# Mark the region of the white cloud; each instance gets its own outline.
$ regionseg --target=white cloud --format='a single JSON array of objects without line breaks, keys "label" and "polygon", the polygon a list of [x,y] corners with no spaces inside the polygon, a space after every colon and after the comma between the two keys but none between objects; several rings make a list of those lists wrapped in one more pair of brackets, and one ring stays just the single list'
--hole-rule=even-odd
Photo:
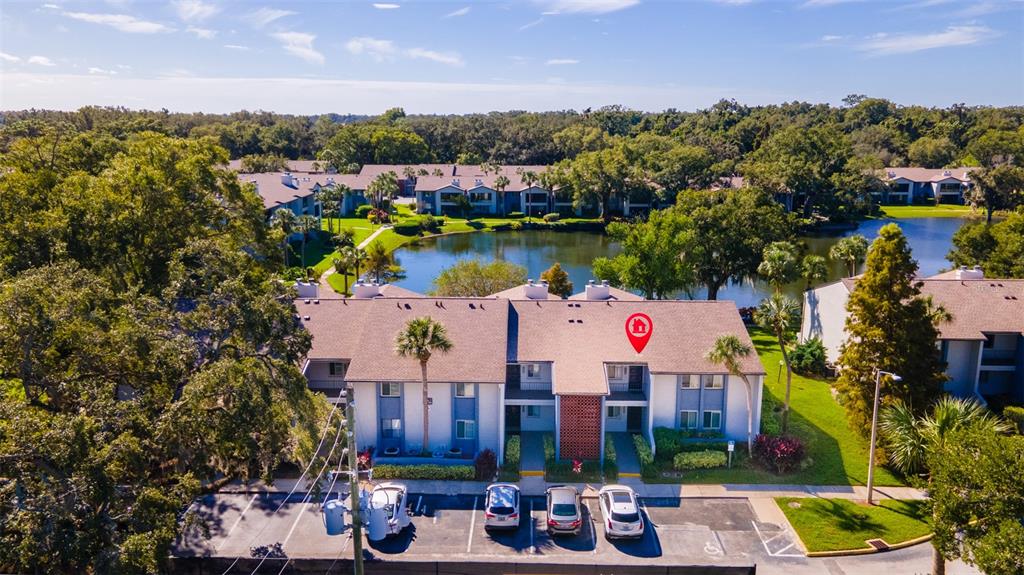
[{"label": "white cloud", "polygon": [[378,39],[370,37],[354,37],[348,41],[345,45],[346,50],[353,54],[359,55],[366,54],[378,61],[382,61],[394,57],[397,52],[397,50],[393,42],[389,40]]},{"label": "white cloud", "polygon": [[544,63],[549,66],[564,65],[574,65],[579,63],[579,60],[575,59],[562,58],[560,59],[549,59]]},{"label": "white cloud", "polygon": [[391,10],[400,8],[400,4],[388,3],[373,3],[372,6],[377,9],[382,10]]},{"label": "white cloud", "polygon": [[193,34],[198,38],[203,39],[212,39],[217,35],[217,31],[209,29],[190,26],[186,27],[186,32]]},{"label": "white cloud", "polygon": [[248,46],[233,44],[226,44],[222,46],[228,49],[240,51],[247,51],[250,49]]},{"label": "white cloud", "polygon": [[823,42],[835,42],[844,38],[840,35],[824,35],[819,39]]},{"label": "white cloud", "polygon": [[416,47],[406,50],[406,55],[414,59],[425,59],[444,64],[459,67],[464,66],[464,62],[459,54],[450,52],[444,53]]},{"label": "white cloud", "polygon": [[455,10],[445,15],[444,18],[458,17],[467,15],[470,11],[470,7],[468,6]]},{"label": "white cloud", "polygon": [[43,56],[36,55],[28,58],[27,62],[31,64],[41,65],[42,66],[51,67],[56,65],[52,60],[47,57]]},{"label": "white cloud", "polygon": [[540,3],[546,7],[546,13],[552,14],[563,13],[584,13],[601,14],[613,12],[631,7],[639,4],[639,0],[541,0]]},{"label": "white cloud", "polygon": [[0,60],[13,63],[20,62],[21,58],[4,52],[0,52]]},{"label": "white cloud", "polygon": [[323,64],[325,61],[324,55],[313,47],[313,43],[317,36],[312,34],[300,32],[278,32],[270,35],[280,42],[285,51],[290,54],[312,63]]},{"label": "white cloud", "polygon": [[242,17],[253,26],[257,28],[261,28],[278,19],[288,16],[296,14],[295,12],[287,10],[283,10],[266,7],[261,8]]},{"label": "white cloud", "polygon": [[538,18],[519,27],[519,31],[523,31],[541,24],[545,20],[542,18]]},{"label": "white cloud", "polygon": [[863,1],[861,0],[807,0],[801,5],[804,7],[817,7],[830,6],[842,4]]},{"label": "white cloud", "polygon": [[77,20],[97,24],[109,26],[123,32],[130,33],[152,34],[173,31],[173,29],[160,23],[142,20],[130,15],[121,14],[72,12],[62,12],[63,16]]},{"label": "white cloud", "polygon": [[741,5],[746,5],[752,3],[753,0],[712,0],[713,2],[718,4],[738,6]]},{"label": "white cloud", "polygon": [[220,11],[220,7],[213,4],[204,3],[200,0],[177,0],[173,5],[180,19],[186,21],[202,21],[214,15]]},{"label": "white cloud", "polygon": [[116,75],[117,71],[109,70],[97,67],[88,67],[88,74],[101,75]]},{"label": "white cloud", "polygon": [[47,3],[42,5],[43,8],[50,9],[59,9],[59,6],[51,3]]},{"label": "white cloud", "polygon": [[932,49],[976,44],[999,33],[983,26],[968,25],[970,26],[950,26],[945,31],[932,33],[891,35],[882,33],[874,35],[868,38],[857,48],[872,55],[902,54],[911,53]]}]

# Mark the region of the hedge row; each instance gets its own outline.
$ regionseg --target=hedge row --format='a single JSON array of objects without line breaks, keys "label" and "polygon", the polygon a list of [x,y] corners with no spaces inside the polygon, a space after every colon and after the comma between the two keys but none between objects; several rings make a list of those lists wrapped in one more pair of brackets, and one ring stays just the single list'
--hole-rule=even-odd
[{"label": "hedge row", "polygon": [[1018,433],[1024,434],[1024,407],[1018,406],[1008,406],[1004,408],[1003,413],[1004,418],[1016,425]]},{"label": "hedge row", "polygon": [[618,477],[617,455],[614,444],[613,437],[610,433],[605,433],[604,462],[603,472],[605,481],[615,481]]},{"label": "hedge row", "polygon": [[685,452],[681,452],[675,455],[673,461],[673,466],[675,470],[708,469],[725,466],[728,459],[726,453],[722,451],[702,450],[704,451]]},{"label": "hedge row", "polygon": [[416,465],[398,465],[385,464],[373,466],[373,479],[443,480],[474,480],[476,475],[474,465],[438,465],[434,464]]}]

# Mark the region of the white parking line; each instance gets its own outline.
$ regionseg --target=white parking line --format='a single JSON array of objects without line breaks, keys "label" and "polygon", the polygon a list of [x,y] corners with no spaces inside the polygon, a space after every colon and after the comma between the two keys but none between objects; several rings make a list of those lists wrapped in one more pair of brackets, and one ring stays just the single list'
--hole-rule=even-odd
[{"label": "white parking line", "polygon": [[775,552],[771,551],[768,546],[768,543],[778,537],[779,534],[766,540],[760,530],[756,525],[756,521],[752,520],[751,522],[767,554],[771,557],[792,557],[797,558],[804,557],[804,554],[787,554],[783,552],[794,546],[793,543]]},{"label": "white parking line", "polygon": [[228,541],[231,534],[241,521],[246,513],[251,507],[259,495],[260,494],[254,494],[239,516],[228,530],[225,532],[224,537],[220,544],[215,547],[218,552],[222,546]]},{"label": "white parking line", "polygon": [[477,511],[478,497],[474,497],[473,511],[471,517],[471,522],[468,539],[466,552],[468,555],[471,551],[473,535],[475,524],[476,513]]},{"label": "white parking line", "polygon": [[421,495],[420,495],[417,501],[416,508],[415,506],[414,514],[418,514],[422,503],[423,496]]},{"label": "white parking line", "polygon": [[433,516],[433,524],[435,524],[436,525],[441,512],[439,509],[436,509]]}]

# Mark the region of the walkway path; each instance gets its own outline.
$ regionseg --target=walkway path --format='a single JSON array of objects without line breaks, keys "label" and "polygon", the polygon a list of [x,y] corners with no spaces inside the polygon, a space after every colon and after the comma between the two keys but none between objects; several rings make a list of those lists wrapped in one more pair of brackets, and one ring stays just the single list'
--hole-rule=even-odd
[{"label": "walkway path", "polygon": [[[357,249],[364,249],[383,231],[392,227],[391,225],[383,225],[364,240],[358,244]],[[329,276],[335,273],[333,265],[326,269],[319,279],[320,284],[324,286],[329,286],[328,279]]]},{"label": "walkway path", "polygon": [[524,472],[540,472],[541,481],[544,469],[543,432],[521,432],[520,459],[520,469]]},{"label": "walkway path", "polygon": [[616,454],[616,460],[620,476],[624,479],[631,477],[640,477],[641,467],[632,437],[632,434],[624,432],[616,432],[611,434]]}]

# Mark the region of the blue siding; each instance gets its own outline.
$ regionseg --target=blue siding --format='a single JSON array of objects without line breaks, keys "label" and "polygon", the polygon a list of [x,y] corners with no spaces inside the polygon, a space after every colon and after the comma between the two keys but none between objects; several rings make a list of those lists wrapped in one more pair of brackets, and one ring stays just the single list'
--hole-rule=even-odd
[{"label": "blue siding", "polygon": [[[392,447],[403,449],[405,429],[405,424],[403,410],[403,403],[404,387],[401,389],[399,397],[382,397],[380,394],[380,387],[378,384],[377,389],[378,406],[377,437],[377,449],[381,450]],[[384,438],[382,422],[385,419],[397,419],[401,420],[401,432],[397,438]]]},{"label": "blue siding", "polygon": [[[474,397],[457,397],[456,392],[457,386],[453,384],[451,393],[453,398],[452,413],[452,446],[460,448],[464,454],[472,454],[476,452],[477,443],[479,435],[479,422],[477,416],[477,400],[476,398],[477,386],[473,384],[474,392]],[[472,439],[457,439],[456,422],[459,420],[470,420],[476,423],[476,436]]]}]

